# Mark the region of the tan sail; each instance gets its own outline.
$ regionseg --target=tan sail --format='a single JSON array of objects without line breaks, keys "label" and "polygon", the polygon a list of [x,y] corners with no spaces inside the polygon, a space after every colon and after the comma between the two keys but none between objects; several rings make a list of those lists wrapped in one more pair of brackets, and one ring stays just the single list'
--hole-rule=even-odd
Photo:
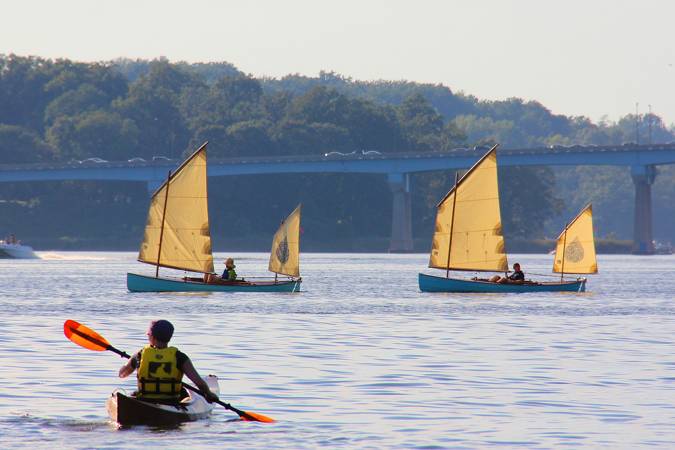
[{"label": "tan sail", "polygon": [[177,169],[152,197],[147,219],[143,241],[141,245],[138,260],[149,264],[211,274],[214,271],[209,224],[207,190],[207,168],[206,145],[205,143]]},{"label": "tan sail", "polygon": [[593,231],[592,207],[589,203],[581,212],[563,231],[558,238],[554,260],[553,272],[558,273],[591,274],[598,273]]},{"label": "tan sail", "polygon": [[505,253],[502,231],[499,199],[496,152],[496,144],[465,174],[438,205],[429,267],[443,269],[481,271],[508,271],[507,257]]},{"label": "tan sail", "polygon": [[273,240],[269,263],[269,271],[276,273],[295,277],[299,277],[299,249],[300,233],[301,205],[298,205],[294,211],[284,220],[275,234]]}]

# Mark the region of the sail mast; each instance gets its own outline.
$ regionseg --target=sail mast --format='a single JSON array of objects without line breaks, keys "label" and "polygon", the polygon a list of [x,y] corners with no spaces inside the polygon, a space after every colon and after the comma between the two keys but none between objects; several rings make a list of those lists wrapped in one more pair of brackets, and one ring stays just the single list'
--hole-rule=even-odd
[{"label": "sail mast", "polygon": [[566,237],[569,224],[567,224],[564,231],[563,238],[562,260],[561,265],[561,282],[563,281],[564,273],[565,254],[566,242]]},{"label": "sail mast", "polygon": [[156,273],[155,277],[158,278],[158,273],[160,265],[161,251],[164,231],[165,225],[166,211],[169,195],[169,191],[171,175],[171,171],[169,169],[166,185],[165,200],[163,208],[162,222],[161,227],[159,240],[159,244],[157,258]]},{"label": "sail mast", "polygon": [[457,186],[459,178],[459,173],[457,170],[455,173],[455,194],[453,198],[453,206],[450,225],[448,249],[447,265],[446,272],[446,278],[449,278],[450,262],[450,258],[452,243],[452,237],[454,222],[457,194]]}]

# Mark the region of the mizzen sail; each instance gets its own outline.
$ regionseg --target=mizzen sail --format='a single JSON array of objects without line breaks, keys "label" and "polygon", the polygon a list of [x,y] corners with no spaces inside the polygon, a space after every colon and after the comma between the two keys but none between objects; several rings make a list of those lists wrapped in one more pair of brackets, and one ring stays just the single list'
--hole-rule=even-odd
[{"label": "mizzen sail", "polygon": [[207,160],[205,143],[183,163],[153,195],[148,213],[143,241],[141,245],[138,260],[149,264],[204,273],[214,273],[209,224],[207,190]]},{"label": "mizzen sail", "polygon": [[483,156],[458,182],[438,205],[429,267],[442,269],[482,271],[508,271],[507,257],[505,253],[501,221],[498,186],[496,145]]},{"label": "mizzen sail", "polygon": [[588,204],[579,214],[563,231],[558,238],[554,260],[553,272],[556,273],[593,274],[598,272],[593,232],[592,205]]},{"label": "mizzen sail", "polygon": [[273,240],[269,263],[269,271],[276,273],[295,277],[299,277],[299,249],[300,233],[301,205],[298,205],[294,211],[284,220],[275,234]]}]

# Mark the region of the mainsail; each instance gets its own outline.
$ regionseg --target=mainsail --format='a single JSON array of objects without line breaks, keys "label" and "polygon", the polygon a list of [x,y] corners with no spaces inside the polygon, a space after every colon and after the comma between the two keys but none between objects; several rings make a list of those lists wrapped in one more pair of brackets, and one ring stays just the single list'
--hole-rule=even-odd
[{"label": "mainsail", "polygon": [[209,224],[207,190],[207,160],[205,143],[182,164],[152,196],[143,239],[138,257],[139,261],[159,266],[206,273],[214,273]]},{"label": "mainsail", "polygon": [[593,233],[592,207],[589,203],[579,214],[563,231],[558,238],[554,260],[553,272],[558,273],[591,274],[597,273],[597,265]]},{"label": "mainsail", "polygon": [[294,211],[283,221],[274,236],[271,251],[269,263],[269,271],[276,273],[295,277],[299,277],[299,249],[300,231],[301,205],[298,205]]},{"label": "mainsail", "polygon": [[458,182],[438,205],[429,267],[443,269],[481,271],[508,271],[508,265],[504,247],[501,222],[498,186],[496,151],[496,145],[483,156]]}]

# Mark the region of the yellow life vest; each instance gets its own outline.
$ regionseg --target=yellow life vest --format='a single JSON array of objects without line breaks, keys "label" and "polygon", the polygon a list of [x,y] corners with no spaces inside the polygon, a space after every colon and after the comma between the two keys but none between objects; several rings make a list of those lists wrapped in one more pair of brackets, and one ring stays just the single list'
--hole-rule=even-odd
[{"label": "yellow life vest", "polygon": [[148,345],[142,350],[140,364],[137,371],[138,387],[138,396],[149,399],[176,399],[180,397],[183,373],[178,366],[177,357],[177,347],[169,347],[160,349]]}]

